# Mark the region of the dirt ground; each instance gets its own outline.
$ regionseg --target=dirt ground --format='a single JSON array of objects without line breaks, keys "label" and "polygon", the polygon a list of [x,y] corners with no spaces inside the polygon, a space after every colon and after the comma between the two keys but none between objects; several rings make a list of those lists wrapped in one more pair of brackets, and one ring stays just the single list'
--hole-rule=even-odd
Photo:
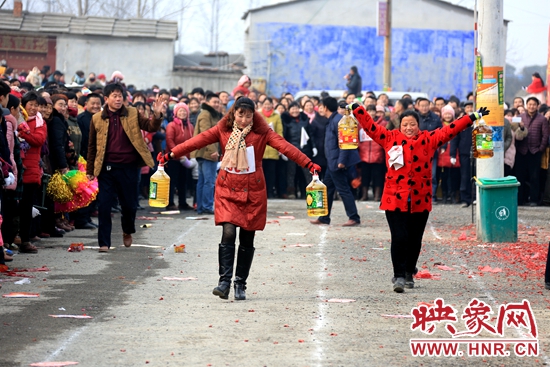
[{"label": "dirt ground", "polygon": [[[221,237],[221,229],[214,226],[212,215],[205,220],[188,219],[194,212],[171,215],[150,214],[150,209],[137,214],[151,218],[136,221],[140,224],[151,224],[151,228],[139,228],[133,243],[152,247],[133,246],[127,249],[122,246],[119,216],[114,217],[114,248],[109,254],[100,254],[94,248],[75,253],[66,252],[71,242],[82,242],[88,246],[96,246],[97,230],[75,230],[60,240],[48,239],[38,243],[40,250],[38,255],[17,255],[10,268],[33,268],[48,267],[48,271],[20,273],[33,276],[29,284],[17,285],[13,282],[23,278],[0,275],[3,295],[12,292],[36,292],[40,298],[0,298],[0,366],[26,366],[32,363],[50,361],[76,361],[81,366],[405,366],[505,365],[540,366],[550,364],[550,291],[544,289],[543,273],[550,234],[550,210],[543,207],[519,208],[519,242],[515,244],[484,244],[475,240],[475,229],[471,224],[471,210],[453,205],[435,205],[427,226],[418,267],[437,279],[417,279],[415,288],[398,295],[392,291],[389,232],[384,214],[373,201],[357,202],[362,221],[361,226],[350,228],[338,226],[347,220],[341,202],[336,201],[331,226],[315,226],[310,223],[302,200],[269,200],[268,225],[256,235],[256,253],[249,278],[246,301],[233,301],[233,290],[228,301],[210,294],[217,283],[217,246]],[[538,328],[539,355],[535,357],[459,357],[412,357],[410,338],[450,338],[442,322],[431,336],[411,328],[411,310],[422,302],[431,304],[439,297],[458,311],[458,317],[474,297],[493,308],[493,325],[499,305],[529,299]],[[506,338],[524,338],[526,329],[508,328]],[[92,319],[53,318],[48,315],[89,315]],[[186,253],[174,253],[173,244],[186,244]],[[460,331],[465,330],[464,322],[460,320],[454,324]],[[328,300],[354,300],[348,303],[328,302]]]}]

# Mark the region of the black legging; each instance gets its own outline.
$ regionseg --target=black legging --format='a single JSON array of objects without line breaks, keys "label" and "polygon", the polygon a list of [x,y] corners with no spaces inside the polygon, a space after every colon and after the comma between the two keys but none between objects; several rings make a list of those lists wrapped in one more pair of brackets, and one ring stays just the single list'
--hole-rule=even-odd
[{"label": "black legging", "polygon": [[[223,223],[222,226],[223,229],[221,243],[224,244],[235,244],[237,228],[234,224],[230,223]],[[255,231],[247,231],[240,227],[239,236],[239,246],[245,248],[252,248],[254,244]]]},{"label": "black legging", "polygon": [[391,234],[391,255],[394,272],[394,277],[405,277],[406,273],[414,273],[422,245],[422,239],[424,231],[429,215],[428,210],[418,213],[416,213],[386,210],[386,216],[389,226]]}]

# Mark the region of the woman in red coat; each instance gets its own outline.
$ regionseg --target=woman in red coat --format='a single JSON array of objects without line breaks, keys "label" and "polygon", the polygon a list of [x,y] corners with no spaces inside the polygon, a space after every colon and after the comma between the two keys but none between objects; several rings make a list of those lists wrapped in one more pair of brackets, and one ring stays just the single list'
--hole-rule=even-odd
[{"label": "woman in red coat", "polygon": [[267,144],[273,147],[302,167],[307,167],[311,172],[320,171],[320,167],[270,128],[260,114],[255,111],[255,103],[248,98],[242,97],[237,100],[224,118],[215,126],[177,146],[169,153],[156,157],[160,164],[179,157],[208,145],[219,142],[223,152],[221,167],[216,181],[215,196],[215,224],[223,226],[222,239],[218,250],[220,279],[218,285],[212,293],[224,299],[228,299],[233,271],[237,227],[240,227],[238,251],[234,285],[236,300],[245,300],[246,283],[254,253],[254,242],[255,231],[264,229],[266,223],[267,207],[267,197],[262,164],[262,159]]},{"label": "woman in red coat", "polygon": [[[186,183],[188,175],[191,172],[179,161],[171,161],[167,163],[166,172],[171,178],[170,182],[169,203],[167,210],[189,210],[193,209],[186,203],[186,197],[187,187]],[[166,130],[166,151],[171,152],[174,147],[192,138],[194,134],[194,128],[189,119],[189,107],[184,103],[179,103],[174,106],[174,120],[168,124]],[[175,206],[174,194],[177,188],[178,194],[178,199],[179,205]]]},{"label": "woman in red coat", "polygon": [[30,243],[30,230],[32,219],[32,211],[35,193],[39,190],[42,178],[42,169],[39,164],[41,149],[45,142],[47,137],[47,128],[42,116],[38,110],[38,94],[32,90],[22,97],[22,107],[27,111],[28,117],[27,121],[20,124],[17,129],[19,138],[25,142],[21,144],[21,149],[22,163],[24,168],[23,177],[23,189],[22,198],[20,202],[20,230],[21,244],[19,247],[19,252],[24,253],[37,253],[37,248]]},{"label": "woman in red coat", "polygon": [[423,233],[432,207],[432,160],[435,150],[450,140],[480,117],[489,113],[486,108],[482,108],[477,112],[459,119],[448,125],[433,131],[419,131],[419,116],[417,112],[408,110],[400,114],[400,124],[399,129],[389,131],[384,127],[376,124],[362,106],[355,104],[347,107],[353,109],[353,114],[358,120],[364,130],[373,140],[381,145],[386,153],[385,157],[387,169],[386,179],[380,208],[385,211],[391,234],[391,254],[394,274],[393,283],[394,292],[402,293],[405,287],[414,288],[413,276],[416,270],[416,265],[421,249]]}]

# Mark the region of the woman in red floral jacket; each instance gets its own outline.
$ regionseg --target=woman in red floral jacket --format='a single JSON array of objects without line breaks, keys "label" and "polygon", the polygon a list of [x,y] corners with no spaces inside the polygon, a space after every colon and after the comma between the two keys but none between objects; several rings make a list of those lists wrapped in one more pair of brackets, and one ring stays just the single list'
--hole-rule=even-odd
[{"label": "woman in red floral jacket", "polygon": [[264,229],[266,223],[267,207],[267,197],[262,164],[262,160],[266,146],[269,145],[279,151],[302,167],[306,167],[312,172],[320,172],[320,167],[312,162],[308,157],[271,129],[261,115],[255,111],[255,103],[247,97],[239,97],[226,116],[215,126],[173,148],[171,152],[164,155],[159,154],[157,158],[160,164],[219,141],[223,151],[223,157],[215,188],[215,224],[223,226],[222,239],[218,250],[220,279],[218,285],[212,293],[223,299],[228,299],[233,271],[237,227],[240,227],[238,251],[234,285],[236,300],[245,300],[246,282],[254,254],[254,242],[255,231]]},{"label": "woman in red floral jacket", "polygon": [[393,284],[394,291],[401,293],[405,288],[414,288],[413,276],[416,270],[416,265],[421,249],[423,233],[432,207],[432,161],[435,150],[450,140],[480,117],[489,113],[486,108],[482,108],[477,112],[463,117],[444,127],[431,131],[419,131],[419,116],[417,112],[408,110],[400,114],[400,124],[399,129],[389,131],[384,127],[376,124],[362,106],[355,104],[347,107],[353,109],[353,114],[367,134],[384,148],[387,171],[385,185],[380,206],[385,211],[391,234],[391,253],[394,273]]}]

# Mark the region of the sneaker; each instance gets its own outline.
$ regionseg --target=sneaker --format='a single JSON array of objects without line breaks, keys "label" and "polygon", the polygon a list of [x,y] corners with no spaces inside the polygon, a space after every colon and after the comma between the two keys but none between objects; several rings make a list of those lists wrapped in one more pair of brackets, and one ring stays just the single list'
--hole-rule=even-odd
[{"label": "sneaker", "polygon": [[405,278],[401,277],[397,278],[396,277],[393,287],[394,292],[401,293],[403,293],[405,288]]},{"label": "sneaker", "polygon": [[404,282],[405,288],[409,289],[413,289],[414,287],[414,281],[413,274],[407,273],[406,272],[405,280],[405,284]]},{"label": "sneaker", "polygon": [[463,204],[462,202],[461,208],[466,208],[470,206],[470,204],[464,202]]}]

